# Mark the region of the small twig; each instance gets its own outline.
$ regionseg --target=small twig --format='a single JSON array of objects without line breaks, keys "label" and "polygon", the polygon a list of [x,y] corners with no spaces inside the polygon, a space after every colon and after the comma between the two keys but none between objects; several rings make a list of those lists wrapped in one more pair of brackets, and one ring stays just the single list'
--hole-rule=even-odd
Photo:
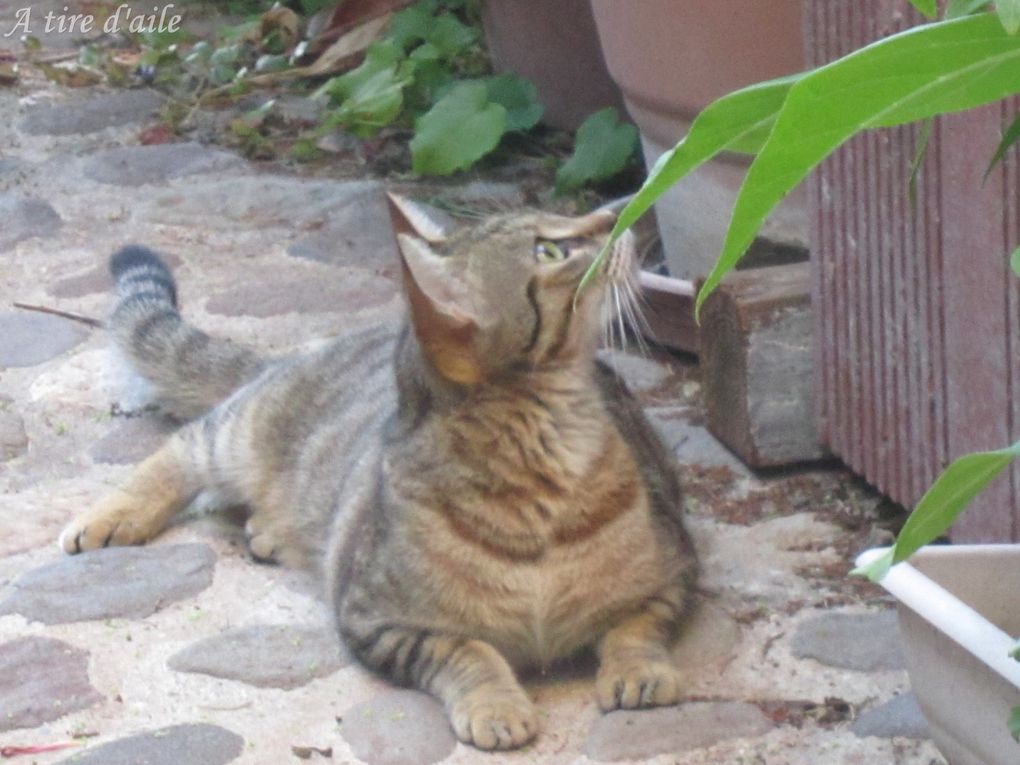
[{"label": "small twig", "polygon": [[105,325],[100,321],[93,318],[42,306],[31,305],[15,302],[13,307],[18,309],[37,312],[56,316],[77,322],[82,323],[95,328],[101,328]]}]

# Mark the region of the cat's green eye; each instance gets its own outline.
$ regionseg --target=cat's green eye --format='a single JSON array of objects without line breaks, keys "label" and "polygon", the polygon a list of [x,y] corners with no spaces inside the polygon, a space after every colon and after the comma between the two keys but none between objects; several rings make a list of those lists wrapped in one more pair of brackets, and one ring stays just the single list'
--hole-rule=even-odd
[{"label": "cat's green eye", "polygon": [[565,260],[568,256],[568,251],[566,247],[562,247],[551,241],[544,240],[536,243],[534,252],[536,256],[540,261],[549,262],[557,262]]}]

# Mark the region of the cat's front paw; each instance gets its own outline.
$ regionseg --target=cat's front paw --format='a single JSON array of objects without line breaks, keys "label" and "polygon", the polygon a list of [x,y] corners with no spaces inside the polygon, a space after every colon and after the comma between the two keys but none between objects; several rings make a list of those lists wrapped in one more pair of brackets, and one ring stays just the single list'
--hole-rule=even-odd
[{"label": "cat's front paw", "polygon": [[453,705],[451,712],[451,722],[458,739],[484,750],[504,750],[518,748],[530,742],[538,733],[538,718],[537,709],[521,688],[484,686],[467,694]]},{"label": "cat's front paw", "polygon": [[141,513],[130,498],[116,493],[91,510],[76,517],[61,533],[58,542],[61,549],[69,555],[111,546],[121,546],[141,544],[149,540],[158,529],[153,530],[145,514]]},{"label": "cat's front paw", "polygon": [[666,661],[659,660],[626,659],[604,662],[600,668],[596,680],[596,695],[600,708],[606,712],[618,709],[633,709],[677,704],[680,696],[680,676],[676,669]]}]

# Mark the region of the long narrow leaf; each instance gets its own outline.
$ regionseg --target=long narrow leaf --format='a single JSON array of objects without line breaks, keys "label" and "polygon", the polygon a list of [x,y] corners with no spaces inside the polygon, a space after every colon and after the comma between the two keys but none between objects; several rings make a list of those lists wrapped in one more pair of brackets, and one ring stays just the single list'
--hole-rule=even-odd
[{"label": "long narrow leaf", "polygon": [[770,134],[750,168],[739,193],[721,255],[698,295],[696,310],[745,253],[768,214],[823,159],[853,135],[865,129],[902,124],[995,101],[1020,90],[1020,39],[1006,34],[994,14],[981,14],[917,27],[875,43],[803,76],[791,87]]},{"label": "long narrow leaf", "polygon": [[601,259],[620,235],[641,217],[667,189],[693,170],[723,151],[732,151],[752,154],[758,151],[764,143],[790,87],[802,75],[798,74],[754,85],[727,95],[707,106],[694,120],[686,136],[672,149],[663,154],[653,167],[643,185],[619,215],[610,238],[596,262],[589,270],[581,284],[582,289],[598,269]]},{"label": "long narrow leaf", "polygon": [[910,0],[911,4],[928,19],[934,19],[937,14],[937,5],[936,0]]},{"label": "long narrow leaf", "polygon": [[996,0],[996,10],[1003,27],[1008,34],[1015,35],[1020,27],[1020,0]]},{"label": "long narrow leaf", "polygon": [[967,454],[952,462],[928,490],[908,518],[891,551],[871,564],[854,572],[878,581],[884,576],[890,566],[906,559],[920,548],[946,533],[961,511],[1008,466],[1013,459],[1020,455],[1020,440],[1010,447],[1000,450]]},{"label": "long narrow leaf", "polygon": [[945,15],[945,19],[952,19],[971,14],[984,8],[989,5],[989,0],[950,0],[946,8]]},{"label": "long narrow leaf", "polygon": [[1004,132],[1002,138],[993,155],[985,172],[984,177],[986,179],[993,169],[1002,159],[1009,148],[1020,139],[1020,113],[1018,113],[1013,121]]}]

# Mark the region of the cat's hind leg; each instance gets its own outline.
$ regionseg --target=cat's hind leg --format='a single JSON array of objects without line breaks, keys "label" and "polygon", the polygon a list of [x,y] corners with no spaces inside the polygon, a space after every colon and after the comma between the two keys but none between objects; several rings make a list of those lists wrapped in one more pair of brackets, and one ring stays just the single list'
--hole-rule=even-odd
[{"label": "cat's hind leg", "polygon": [[94,507],[76,517],[60,534],[59,545],[69,555],[113,545],[144,544],[158,534],[175,514],[184,509],[203,487],[194,456],[194,425],[189,425],[176,433],[155,453],[138,465],[125,484],[104,498]]}]

